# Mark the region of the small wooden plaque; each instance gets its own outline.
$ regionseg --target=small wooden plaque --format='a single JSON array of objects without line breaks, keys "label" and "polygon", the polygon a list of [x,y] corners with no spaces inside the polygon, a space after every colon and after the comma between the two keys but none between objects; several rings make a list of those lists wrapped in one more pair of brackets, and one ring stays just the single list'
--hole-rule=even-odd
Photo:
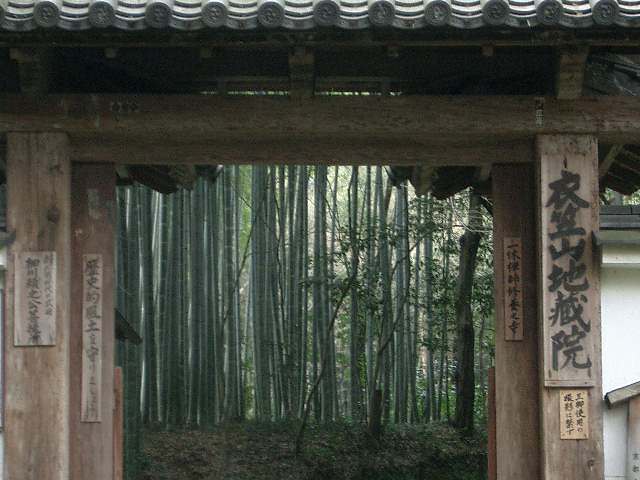
[{"label": "small wooden plaque", "polygon": [[585,389],[574,389],[572,390],[559,390],[560,400],[560,438],[563,440],[583,440],[589,438],[589,390]]},{"label": "small wooden plaque", "polygon": [[83,258],[83,308],[82,312],[83,330],[82,387],[81,421],[94,423],[102,421],[102,357],[103,353],[102,336],[103,320],[102,316],[103,292],[103,262],[102,255],[96,254],[85,254]]},{"label": "small wooden plaque", "polygon": [[522,266],[522,241],[520,237],[504,237],[503,253],[504,255],[503,263],[504,293],[503,298],[504,300],[503,311],[505,322],[505,341],[522,341],[524,337],[523,318],[523,303]]},{"label": "small wooden plaque", "polygon": [[56,332],[56,254],[53,250],[46,252],[21,252],[16,255],[15,274],[15,317],[14,342],[15,346],[55,346]]}]

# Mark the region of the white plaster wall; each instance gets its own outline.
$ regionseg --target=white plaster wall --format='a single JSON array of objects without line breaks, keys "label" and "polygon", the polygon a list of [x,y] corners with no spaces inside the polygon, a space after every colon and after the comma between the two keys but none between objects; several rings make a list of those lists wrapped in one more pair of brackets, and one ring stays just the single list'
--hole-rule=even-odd
[{"label": "white plaster wall", "polygon": [[[608,256],[606,249],[603,253],[602,286],[602,317],[603,389],[605,393],[618,388],[640,381],[640,262],[638,262],[640,247],[633,249],[617,249]],[[608,480],[624,480],[625,474],[627,431],[627,406],[623,405],[613,409],[605,409],[604,423],[605,477]]]}]

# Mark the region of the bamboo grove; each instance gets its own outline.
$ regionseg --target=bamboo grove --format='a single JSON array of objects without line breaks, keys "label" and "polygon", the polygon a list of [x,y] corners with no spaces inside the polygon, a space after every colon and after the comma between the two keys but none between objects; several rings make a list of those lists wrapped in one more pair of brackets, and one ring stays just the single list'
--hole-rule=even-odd
[{"label": "bamboo grove", "polygon": [[486,372],[493,355],[493,284],[491,246],[491,220],[475,194],[466,192],[446,201],[416,196],[411,186],[397,181],[382,167],[227,166],[216,179],[199,178],[192,187],[167,196],[138,185],[118,188],[118,308],[144,339],[140,346],[119,342],[118,356],[126,377],[126,436],[130,449],[142,427],[206,429],[224,421],[304,419],[321,422],[341,420],[369,423],[374,430],[387,423],[414,423],[450,419],[464,422],[464,409],[474,422],[483,421]]}]

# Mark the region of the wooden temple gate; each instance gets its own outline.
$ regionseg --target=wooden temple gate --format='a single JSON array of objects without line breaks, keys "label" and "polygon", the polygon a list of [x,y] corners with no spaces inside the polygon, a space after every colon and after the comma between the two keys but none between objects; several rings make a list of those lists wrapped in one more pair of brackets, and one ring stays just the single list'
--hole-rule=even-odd
[{"label": "wooden temple gate", "polygon": [[[587,13],[571,17],[576,2],[531,1],[531,13],[520,18],[513,12],[530,7],[527,2],[479,1],[484,9],[466,18],[460,11],[476,7],[439,0],[423,2],[414,24],[400,24],[405,3],[388,1],[365,2],[364,18],[351,21],[338,2],[319,0],[308,14],[308,27],[334,25],[349,27],[385,26],[422,27],[443,21],[454,27],[508,24],[475,32],[421,28],[410,32],[383,28],[370,35],[350,36],[336,29],[287,34],[297,23],[285,2],[261,1],[247,20],[224,1],[203,2],[202,22],[209,27],[224,24],[237,28],[257,27],[258,35],[238,32],[225,36],[185,33],[122,34],[108,29],[97,34],[53,31],[11,32],[37,25],[74,26],[68,3],[43,0],[31,5],[24,24],[19,24],[22,5],[0,2],[4,31],[0,33],[0,132],[8,189],[8,231],[16,236],[10,248],[4,348],[4,480],[113,479],[114,337],[113,312],[116,172],[124,165],[259,163],[384,164],[407,168],[418,190],[448,192],[473,184],[493,199],[496,288],[496,457],[491,459],[498,480],[602,480],[603,456],[598,252],[593,248],[592,233],[598,229],[599,184],[615,160],[611,146],[639,143],[640,100],[634,97],[581,95],[588,50],[638,49],[640,42],[633,29],[605,26],[575,31],[527,27],[536,24],[633,23],[614,0],[585,2]],[[286,78],[274,74],[230,77],[219,71],[212,90],[193,96],[142,82],[130,91],[105,88],[89,61],[74,73],[54,64],[74,49],[85,48],[87,58],[117,58],[126,49],[144,49],[154,58],[174,45],[195,50],[198,62],[227,47],[284,52]],[[500,68],[529,56],[552,87],[527,86],[523,95],[508,89],[417,88],[410,68],[403,79],[363,77],[352,70],[340,77],[320,77],[313,58],[316,49],[328,65],[336,63],[344,69],[365,51],[378,52],[393,63],[404,48],[408,64],[453,51],[461,60],[453,69],[462,74],[474,62],[490,61],[504,48],[510,55]],[[178,2],[142,1],[141,17],[127,18],[122,3],[97,0],[87,4],[84,20],[95,26],[111,21],[120,27],[185,25]],[[338,55],[352,49],[356,55],[342,64]],[[452,171],[464,173],[461,185],[446,174]],[[84,85],[72,78],[84,72],[89,79]],[[484,77],[500,78],[500,71],[483,72]],[[51,54],[53,42],[64,54]]]}]

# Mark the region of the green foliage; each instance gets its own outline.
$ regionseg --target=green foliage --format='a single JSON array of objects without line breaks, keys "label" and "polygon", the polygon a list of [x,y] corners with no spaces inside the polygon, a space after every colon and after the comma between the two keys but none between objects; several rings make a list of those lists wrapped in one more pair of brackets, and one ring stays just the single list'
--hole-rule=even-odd
[{"label": "green foliage", "polygon": [[[135,448],[140,423],[174,429],[212,429],[232,413],[241,420],[299,419],[309,407],[311,421],[366,423],[374,388],[384,391],[383,423],[391,439],[404,438],[394,424],[449,420],[455,408],[456,336],[455,290],[462,235],[467,227],[469,205],[466,191],[446,201],[416,196],[408,185],[391,186],[382,170],[372,169],[244,166],[227,168],[213,184],[200,179],[194,189],[164,196],[137,186],[121,188],[118,280],[119,304],[145,338],[142,347],[125,346],[121,349],[128,391],[128,448]],[[491,218],[483,211],[483,228],[471,301],[476,342],[476,423],[485,422],[486,372],[493,359],[493,263]],[[306,397],[322,370],[324,357],[328,368],[307,405]],[[438,464],[442,451],[427,454],[430,463]],[[421,471],[407,470],[406,479]],[[318,446],[318,457],[329,453]]]}]

